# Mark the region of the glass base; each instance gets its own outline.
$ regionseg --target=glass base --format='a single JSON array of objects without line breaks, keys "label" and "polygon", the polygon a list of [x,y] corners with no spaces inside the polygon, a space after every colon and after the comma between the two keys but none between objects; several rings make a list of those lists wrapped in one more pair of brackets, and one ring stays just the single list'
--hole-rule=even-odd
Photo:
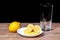
[{"label": "glass base", "polygon": [[44,30],[48,31],[52,29],[52,22],[51,21],[45,22],[41,21],[40,24],[40,28],[41,26],[42,30]]}]

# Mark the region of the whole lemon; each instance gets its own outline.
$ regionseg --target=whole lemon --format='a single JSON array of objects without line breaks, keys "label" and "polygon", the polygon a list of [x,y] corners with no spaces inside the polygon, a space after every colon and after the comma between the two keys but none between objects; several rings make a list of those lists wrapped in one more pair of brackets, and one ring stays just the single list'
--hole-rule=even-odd
[{"label": "whole lemon", "polygon": [[11,23],[10,23],[9,27],[9,31],[12,32],[16,32],[18,28],[19,30],[20,26],[20,22],[15,21]]}]

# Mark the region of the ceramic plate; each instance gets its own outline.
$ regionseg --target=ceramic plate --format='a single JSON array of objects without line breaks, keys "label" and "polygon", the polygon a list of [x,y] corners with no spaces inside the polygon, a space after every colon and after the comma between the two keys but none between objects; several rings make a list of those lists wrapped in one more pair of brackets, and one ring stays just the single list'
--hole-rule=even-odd
[{"label": "ceramic plate", "polygon": [[18,28],[17,33],[23,36],[30,37],[34,37],[39,35],[43,33],[43,31],[40,31],[39,34],[35,34],[37,35],[33,34],[29,35],[24,33],[24,30],[27,28],[25,27],[19,29]]}]

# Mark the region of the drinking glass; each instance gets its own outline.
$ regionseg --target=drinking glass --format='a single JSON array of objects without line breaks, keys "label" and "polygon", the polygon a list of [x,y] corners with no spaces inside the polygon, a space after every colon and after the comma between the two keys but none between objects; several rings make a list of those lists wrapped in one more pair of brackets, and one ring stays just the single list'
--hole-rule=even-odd
[{"label": "drinking glass", "polygon": [[41,3],[40,6],[40,25],[43,31],[44,30],[51,30],[52,28],[52,22],[53,10],[53,4],[47,3]]}]

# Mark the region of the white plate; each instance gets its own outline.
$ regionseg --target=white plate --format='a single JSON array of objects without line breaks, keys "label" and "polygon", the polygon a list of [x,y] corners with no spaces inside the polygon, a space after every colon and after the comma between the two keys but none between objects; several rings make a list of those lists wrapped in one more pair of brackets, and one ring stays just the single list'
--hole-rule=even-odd
[{"label": "white plate", "polygon": [[27,27],[24,27],[19,29],[18,28],[17,33],[23,36],[30,37],[34,37],[39,35],[43,33],[43,31],[40,31],[40,33],[36,35],[32,34],[32,35],[25,34],[24,31],[26,28]]}]

